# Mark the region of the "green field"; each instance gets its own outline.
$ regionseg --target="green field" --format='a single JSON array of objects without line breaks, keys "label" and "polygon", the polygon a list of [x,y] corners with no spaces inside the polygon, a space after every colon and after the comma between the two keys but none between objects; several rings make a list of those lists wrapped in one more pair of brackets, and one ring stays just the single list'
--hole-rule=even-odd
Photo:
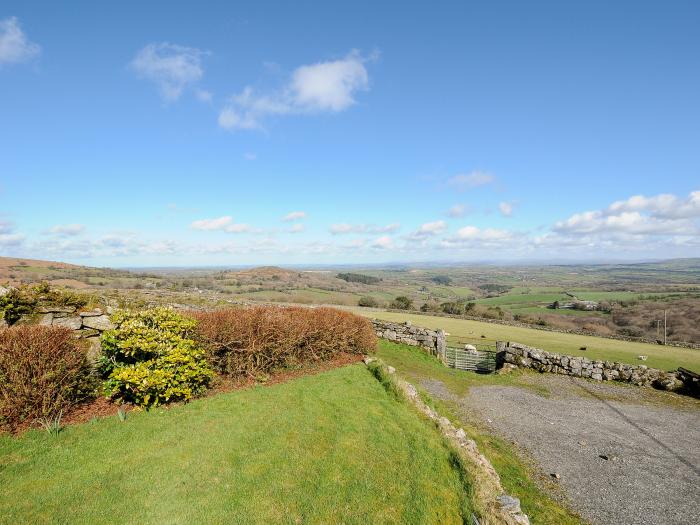
[{"label": "green field", "polygon": [[412,408],[391,396],[362,365],[353,365],[278,385],[252,388],[202,399],[183,406],[131,414],[124,423],[113,417],[66,428],[55,438],[42,431],[32,431],[18,438],[0,435],[0,523],[159,523],[461,523],[471,512],[464,485],[437,430],[417,415]]},{"label": "green field", "polygon": [[[416,325],[433,329],[442,328],[450,334],[448,339],[456,344],[469,342],[494,344],[498,340],[519,342],[531,346],[537,347],[547,351],[571,355],[582,355],[591,359],[598,359],[645,365],[666,370],[673,370],[680,366],[696,371],[700,370],[700,350],[623,341],[605,338],[555,332],[461,319],[397,312],[390,312],[353,308],[353,312],[369,317],[399,322],[410,321]],[[648,360],[643,362],[637,359],[638,355],[648,355]],[[586,351],[581,351],[580,347],[586,347]]]}]

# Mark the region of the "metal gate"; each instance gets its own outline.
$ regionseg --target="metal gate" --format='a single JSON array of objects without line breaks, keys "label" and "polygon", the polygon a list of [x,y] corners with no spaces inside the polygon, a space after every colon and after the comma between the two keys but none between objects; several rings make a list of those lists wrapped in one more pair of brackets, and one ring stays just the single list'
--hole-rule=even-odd
[{"label": "metal gate", "polygon": [[497,363],[496,356],[496,352],[487,350],[468,351],[462,348],[447,347],[445,355],[447,367],[464,370],[468,370],[485,373],[495,372]]}]

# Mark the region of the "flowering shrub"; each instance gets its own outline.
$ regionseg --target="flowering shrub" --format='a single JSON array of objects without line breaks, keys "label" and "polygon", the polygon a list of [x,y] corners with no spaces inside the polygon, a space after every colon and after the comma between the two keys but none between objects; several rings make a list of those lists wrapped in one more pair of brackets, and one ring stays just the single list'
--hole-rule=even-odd
[{"label": "flowering shrub", "polygon": [[102,370],[106,377],[105,390],[108,397],[146,407],[150,407],[177,400],[189,400],[205,391],[213,375],[212,371],[207,362],[205,351],[191,338],[196,322],[164,307],[140,311],[120,311],[111,316],[116,328],[104,332],[102,336]]}]

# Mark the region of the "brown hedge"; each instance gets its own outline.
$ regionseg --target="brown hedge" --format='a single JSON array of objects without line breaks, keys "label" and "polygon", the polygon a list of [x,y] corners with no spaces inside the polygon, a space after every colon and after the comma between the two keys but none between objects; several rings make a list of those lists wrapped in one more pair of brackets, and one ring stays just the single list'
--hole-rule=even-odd
[{"label": "brown hedge", "polygon": [[339,353],[361,354],[372,349],[376,346],[375,333],[369,320],[345,311],[325,307],[317,308],[261,306],[248,308],[236,308],[192,313],[197,322],[196,337],[207,350],[211,363],[218,371],[235,376],[250,376],[271,371],[275,368],[329,359]]},{"label": "brown hedge", "polygon": [[37,419],[55,416],[91,392],[91,369],[86,357],[86,350],[71,336],[71,330],[65,328],[34,325],[23,325],[0,329],[0,428],[11,431],[24,424],[33,424]]}]

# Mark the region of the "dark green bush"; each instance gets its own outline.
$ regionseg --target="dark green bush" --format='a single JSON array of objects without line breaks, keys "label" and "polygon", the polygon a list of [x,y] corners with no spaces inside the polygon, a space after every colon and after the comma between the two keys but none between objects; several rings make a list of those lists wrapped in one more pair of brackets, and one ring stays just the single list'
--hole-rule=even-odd
[{"label": "dark green bush", "polygon": [[103,373],[106,377],[105,392],[110,398],[147,407],[156,406],[167,402],[192,399],[205,391],[213,375],[206,358],[205,352],[191,337],[197,322],[164,307],[140,311],[121,311],[114,314],[112,319],[116,327],[102,334],[103,359],[102,364]]},{"label": "dark green bush", "polygon": [[366,284],[376,284],[382,281],[381,279],[376,277],[361,274],[351,273],[339,273],[336,277],[343,280],[347,282],[356,282]]},{"label": "dark green bush", "polygon": [[405,296],[399,296],[394,299],[390,305],[390,307],[394,309],[409,310],[413,308],[413,303],[411,299]]}]

